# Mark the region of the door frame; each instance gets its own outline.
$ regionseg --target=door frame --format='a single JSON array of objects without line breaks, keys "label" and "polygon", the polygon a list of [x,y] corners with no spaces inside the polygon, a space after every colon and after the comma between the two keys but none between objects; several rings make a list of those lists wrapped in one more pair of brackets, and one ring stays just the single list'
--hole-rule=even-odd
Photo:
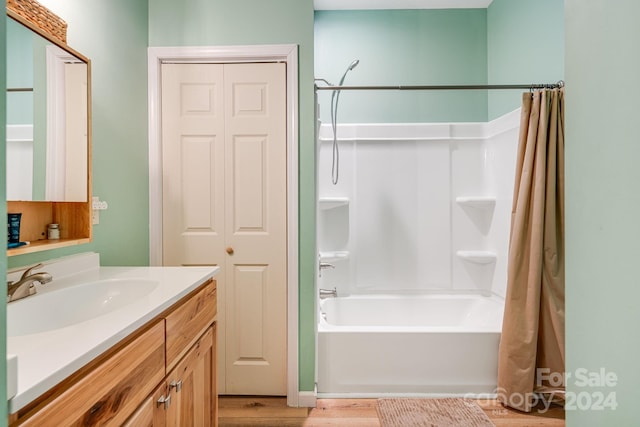
[{"label": "door frame", "polygon": [[238,63],[261,62],[286,62],[286,101],[287,191],[287,405],[297,407],[300,403],[298,381],[299,376],[298,349],[298,291],[299,287],[298,270],[298,148],[298,46],[294,44],[276,45],[204,46],[174,47],[148,47],[149,162],[149,257],[151,266],[162,266],[162,163],[160,98],[161,94],[161,64],[166,63]]}]

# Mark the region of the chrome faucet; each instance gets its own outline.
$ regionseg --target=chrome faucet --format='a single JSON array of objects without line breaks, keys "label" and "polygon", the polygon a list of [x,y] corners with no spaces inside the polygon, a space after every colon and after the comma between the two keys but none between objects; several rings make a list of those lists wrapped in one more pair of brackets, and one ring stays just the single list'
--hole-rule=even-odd
[{"label": "chrome faucet", "polygon": [[7,282],[8,288],[8,302],[15,301],[27,297],[36,293],[36,289],[33,282],[37,282],[41,284],[46,284],[52,280],[51,274],[45,272],[31,273],[36,268],[42,267],[41,263],[38,264],[27,269],[22,275],[20,279],[14,283],[12,282]]}]

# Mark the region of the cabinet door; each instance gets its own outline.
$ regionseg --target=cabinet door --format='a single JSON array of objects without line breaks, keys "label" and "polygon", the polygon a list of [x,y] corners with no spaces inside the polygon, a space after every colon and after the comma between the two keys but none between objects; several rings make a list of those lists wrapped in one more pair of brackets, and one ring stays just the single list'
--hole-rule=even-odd
[{"label": "cabinet door", "polygon": [[[167,388],[165,383],[163,382],[153,394],[147,398],[147,399],[124,425],[124,427],[165,427],[166,425],[165,408],[164,401],[167,395]],[[166,404],[170,405],[170,401]]]},{"label": "cabinet door", "polygon": [[167,377],[167,383],[170,390],[171,402],[166,411],[166,422],[168,426],[199,426],[204,427],[215,426],[217,403],[215,381],[214,327],[210,327]]}]

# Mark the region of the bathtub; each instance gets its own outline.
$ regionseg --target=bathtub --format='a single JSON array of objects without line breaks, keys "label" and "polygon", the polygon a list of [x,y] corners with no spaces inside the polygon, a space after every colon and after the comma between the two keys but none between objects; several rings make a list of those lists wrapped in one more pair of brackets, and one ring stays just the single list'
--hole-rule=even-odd
[{"label": "bathtub", "polygon": [[497,364],[504,300],[496,295],[468,294],[421,294],[417,295],[363,295],[323,299],[319,305],[317,387],[319,397],[376,397],[393,395],[466,396],[492,396],[497,387]]}]

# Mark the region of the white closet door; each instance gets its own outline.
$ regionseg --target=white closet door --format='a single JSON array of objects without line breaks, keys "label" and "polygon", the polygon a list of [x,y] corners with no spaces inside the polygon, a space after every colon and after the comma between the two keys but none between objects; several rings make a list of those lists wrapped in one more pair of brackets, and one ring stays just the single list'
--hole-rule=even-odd
[{"label": "white closet door", "polygon": [[269,63],[245,65],[225,65],[224,73],[227,120],[225,129],[227,150],[225,156],[226,174],[226,216],[225,233],[228,246],[234,250],[227,260],[228,293],[227,298],[227,373],[226,388],[228,394],[275,394],[286,395],[286,289],[286,93],[284,64]]},{"label": "white closet door", "polygon": [[162,69],[162,140],[163,176],[163,265],[222,265],[224,261],[224,156],[225,151],[223,85],[223,65],[209,64],[163,64]]},{"label": "white closet door", "polygon": [[162,65],[163,188],[163,261],[165,265],[220,265],[223,271],[218,275],[219,321],[219,389],[222,394],[286,395],[286,92],[284,64],[180,64]]}]

